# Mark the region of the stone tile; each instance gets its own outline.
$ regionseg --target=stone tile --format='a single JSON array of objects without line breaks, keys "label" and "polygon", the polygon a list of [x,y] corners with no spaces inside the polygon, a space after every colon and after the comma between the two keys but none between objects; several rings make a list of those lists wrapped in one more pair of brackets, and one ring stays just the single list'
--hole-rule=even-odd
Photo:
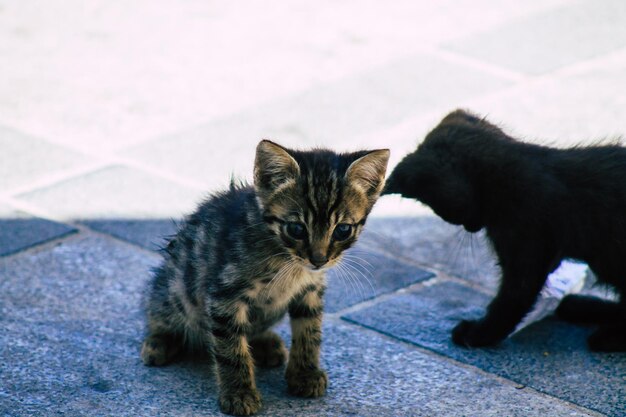
[{"label": "stone tile", "polygon": [[449,281],[416,291],[399,295],[366,309],[348,314],[345,319],[407,342],[427,348],[455,359],[472,365],[548,394],[609,415],[622,415],[626,409],[626,385],[623,378],[626,373],[626,354],[597,354],[588,351],[585,340],[591,330],[548,319],[531,325],[496,347],[483,349],[467,349],[454,346],[450,339],[450,331],[460,319],[477,318],[481,316],[490,297]]},{"label": "stone tile", "polygon": [[591,143],[624,135],[626,131],[626,121],[621,110],[626,106],[626,97],[620,94],[615,94],[616,88],[626,84],[626,49],[624,51],[556,78],[539,79],[494,96],[464,101],[462,105],[488,117],[492,121],[499,124],[509,133],[523,140],[554,146],[570,146],[587,143]]},{"label": "stone tile", "polygon": [[[392,218],[376,217],[369,220],[365,229],[360,239],[363,244],[370,248],[411,262],[453,276],[471,281],[489,290],[494,290],[498,287],[500,273],[496,263],[496,259],[483,232],[472,234],[468,233],[461,227],[455,226],[447,223],[436,216],[426,216],[398,217]],[[406,203],[419,204],[405,198]],[[383,200],[389,198],[385,196]]]},{"label": "stone tile", "polygon": [[102,7],[91,7],[75,0],[58,2],[51,8],[41,8],[29,3],[4,2],[0,22],[0,46],[7,63],[0,71],[0,120],[6,124],[90,152],[114,149],[246,108],[387,62],[444,39],[491,27],[514,16],[521,16],[560,3],[564,0],[530,0],[521,5],[516,0],[445,0],[436,4],[404,0],[381,6],[379,2],[350,0],[340,4],[327,0],[312,3],[300,1],[273,7],[262,4],[212,4],[139,0],[131,5],[112,3]]},{"label": "stone tile", "polygon": [[163,247],[167,243],[168,237],[174,235],[177,231],[176,221],[172,220],[152,219],[134,219],[112,220],[86,220],[81,222],[94,230],[114,236],[118,238],[143,247],[149,250],[157,250]]},{"label": "stone tile", "polygon": [[596,57],[626,46],[626,27],[623,23],[626,16],[626,7],[621,0],[604,0],[600,1],[578,1],[516,20],[504,23],[500,27],[446,44],[446,48],[485,61],[530,74],[541,74],[572,63]]},{"label": "stone tile", "polygon": [[[200,361],[183,361],[160,369],[142,366],[138,356],[141,333],[139,329],[132,335],[115,331],[103,332],[98,325],[78,320],[57,324],[35,324],[22,329],[10,324],[0,339],[4,339],[0,369],[5,377],[0,382],[0,391],[3,395],[0,410],[6,415],[39,416],[51,409],[70,415],[144,416],[179,415],[218,416],[217,386],[208,363]],[[409,415],[413,416],[454,415],[460,408],[469,415],[496,416],[504,414],[512,416],[578,416],[591,415],[527,390],[519,390],[492,377],[476,373],[373,334],[367,334],[349,325],[331,323],[324,327],[325,342],[322,361],[329,374],[330,386],[325,397],[318,399],[299,399],[287,395],[282,369],[257,370],[257,382],[265,402],[259,416],[333,416],[340,415],[385,416]],[[288,340],[284,325],[280,332]],[[450,389],[450,380],[455,380],[454,390]],[[481,401],[468,401],[468,398],[481,398]]]},{"label": "stone tile", "polygon": [[50,186],[20,195],[18,198],[46,210],[63,219],[92,220],[115,219],[120,220],[131,219],[178,219],[192,210],[205,194],[201,192],[124,166],[111,166],[101,170],[63,181]]},{"label": "stone tile", "polygon": [[45,250],[22,256],[0,258],[0,291],[1,297],[0,310],[2,318],[20,323],[34,323],[61,324],[75,320],[84,323],[99,323],[103,332],[115,327],[117,333],[121,327],[132,328],[143,316],[139,297],[150,275],[150,268],[157,266],[160,257],[147,255],[142,251],[104,237],[83,233]]},{"label": "stone tile", "polygon": [[[24,256],[0,259],[0,318],[3,330],[0,334],[0,411],[3,415],[33,416],[45,414],[50,410],[71,415],[217,415],[216,385],[208,364],[200,361],[183,361],[164,368],[144,368],[138,356],[144,326],[141,308],[141,294],[148,280],[150,268],[155,266],[158,258],[109,239],[89,234],[83,234],[63,242],[58,246]],[[553,415],[587,415],[565,405],[527,390],[519,390],[494,378],[452,364],[444,360],[334,320],[326,320],[322,362],[328,371],[331,382],[327,396],[318,400],[303,400],[286,396],[282,369],[258,371],[259,387],[266,400],[262,415],[287,416],[352,415],[375,416],[412,415],[421,416],[453,414],[460,407],[471,415],[497,415],[532,416]],[[288,326],[283,322],[278,331],[289,341]],[[479,402],[467,402],[468,397],[484,399]],[[450,381],[454,381],[454,390],[450,391]]]},{"label": "stone tile", "polygon": [[240,178],[251,178],[255,146],[261,138],[272,138],[286,146],[305,148],[319,145],[341,150],[355,149],[360,146],[351,139],[362,133],[390,126],[410,116],[440,108],[442,112],[454,106],[460,100],[493,91],[505,86],[507,82],[492,75],[454,64],[432,55],[416,54],[332,83],[325,84],[300,94],[293,95],[175,135],[155,140],[123,152],[123,155],[211,186],[227,184],[229,172]]},{"label": "stone tile", "polygon": [[71,168],[88,164],[90,159],[86,156],[50,143],[40,139],[20,133],[0,125],[0,191],[7,192],[13,189],[27,185],[35,181],[43,179],[52,174]]},{"label": "stone tile", "polygon": [[332,313],[383,294],[392,292],[397,290],[433,277],[432,273],[397,260],[389,256],[371,251],[360,244],[346,252],[340,265],[331,269],[328,273],[328,287],[325,297],[325,311]]},{"label": "stone tile", "polygon": [[4,256],[15,253],[33,246],[74,233],[76,229],[66,225],[40,218],[33,217],[27,214],[0,205],[0,256]]}]

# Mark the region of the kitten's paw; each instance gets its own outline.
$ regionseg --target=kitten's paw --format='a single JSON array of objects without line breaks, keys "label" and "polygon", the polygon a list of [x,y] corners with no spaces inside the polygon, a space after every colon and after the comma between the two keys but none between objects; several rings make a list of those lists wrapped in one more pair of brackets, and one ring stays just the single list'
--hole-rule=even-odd
[{"label": "kitten's paw", "polygon": [[145,365],[150,366],[161,366],[166,364],[172,360],[177,355],[180,350],[180,346],[175,346],[168,337],[150,335],[144,340],[141,351],[141,357]]},{"label": "kitten's paw", "polygon": [[223,413],[240,416],[246,416],[254,414],[259,411],[262,405],[262,401],[259,392],[255,389],[250,389],[246,390],[243,389],[239,390],[231,391],[220,394],[219,401],[220,408]]},{"label": "kitten's paw", "polygon": [[466,347],[479,347],[495,345],[503,339],[502,338],[491,334],[482,327],[482,321],[471,321],[463,320],[452,330],[452,339],[455,344]]},{"label": "kitten's paw", "polygon": [[626,329],[622,326],[602,326],[588,337],[588,345],[590,350],[598,352],[626,352]]},{"label": "kitten's paw", "polygon": [[301,397],[311,397],[315,398],[323,396],[326,391],[328,383],[326,372],[318,368],[311,370],[302,370],[294,372],[287,371],[286,376],[288,387],[288,392],[293,395]]},{"label": "kitten's paw", "polygon": [[271,332],[267,332],[262,335],[250,341],[251,351],[254,359],[255,365],[262,367],[275,367],[283,365],[286,361],[288,356],[288,352],[283,341],[276,333]]}]

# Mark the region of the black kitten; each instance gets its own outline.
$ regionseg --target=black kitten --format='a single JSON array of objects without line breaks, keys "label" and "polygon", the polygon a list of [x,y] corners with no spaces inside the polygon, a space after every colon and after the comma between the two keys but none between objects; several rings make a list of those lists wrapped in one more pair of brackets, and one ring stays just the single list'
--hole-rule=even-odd
[{"label": "black kitten", "polygon": [[611,302],[591,297],[567,296],[556,311],[560,317],[570,321],[602,323],[601,327],[589,338],[590,349],[600,351],[626,351],[626,149],[618,146],[596,146],[556,149],[517,141],[492,124],[462,110],[448,114],[416,150],[401,161],[390,176],[384,194],[398,193],[425,203],[447,222],[464,226],[467,231],[476,232],[484,227],[499,260],[502,276],[499,292],[490,304],[485,317],[477,321],[462,321],[453,329],[452,338],[456,344],[468,346],[492,345],[506,338],[532,307],[549,274],[556,269],[564,257],[586,261],[601,282],[613,286],[620,295],[620,302]]}]

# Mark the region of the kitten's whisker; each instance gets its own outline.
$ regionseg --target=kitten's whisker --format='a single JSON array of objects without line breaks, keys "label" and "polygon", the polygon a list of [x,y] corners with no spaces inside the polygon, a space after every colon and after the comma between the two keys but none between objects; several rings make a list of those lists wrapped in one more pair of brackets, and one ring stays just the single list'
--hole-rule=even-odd
[{"label": "kitten's whisker", "polygon": [[[372,264],[365,259],[358,256],[353,252],[354,253],[348,254],[344,254],[344,258],[356,259],[367,264],[369,267],[373,269],[374,267]],[[363,254],[367,254],[367,252],[363,252]]]},{"label": "kitten's whisker", "polygon": [[353,273],[352,269],[349,268],[349,264],[342,264],[342,265],[345,269],[346,273],[349,274],[352,278],[355,284],[359,289],[361,298],[365,299],[365,288],[362,283],[357,276]]},{"label": "kitten's whisker", "polygon": [[245,231],[252,228],[257,227],[261,225],[266,224],[266,222],[262,221],[260,222],[251,224],[241,229],[241,231]]},{"label": "kitten's whisker", "polygon": [[357,269],[352,265],[348,263],[345,266],[351,268],[362,276],[369,285],[372,291],[372,294],[375,294],[375,289],[370,279],[363,273]]},{"label": "kitten's whisker", "polygon": [[267,289],[266,300],[269,299],[271,293],[283,277],[290,272],[293,266],[293,261],[290,260],[285,263],[272,278],[265,288]]},{"label": "kitten's whisker", "polygon": [[[371,275],[371,270],[375,267],[370,263],[364,259],[358,256],[352,255],[345,255],[344,258],[346,261],[351,262],[355,264]],[[367,267],[361,263],[366,263],[368,267]]]},{"label": "kitten's whisker", "polygon": [[266,292],[266,300],[269,299],[270,294],[273,288],[276,284],[276,282],[280,280],[282,276],[285,272],[291,265],[292,261],[290,260],[281,267],[270,281],[263,290]]},{"label": "kitten's whisker", "polygon": [[347,258],[346,260],[345,258],[346,265],[349,266],[359,273],[367,279],[369,278],[373,278],[373,275],[370,269],[367,268],[355,260],[353,259]]},{"label": "kitten's whisker", "polygon": [[[340,264],[336,265],[339,267],[343,277],[347,278],[346,279],[350,284],[354,293],[358,298],[359,296],[359,290],[355,282],[355,277],[351,277],[351,274],[349,275],[347,270],[346,270],[344,265]],[[362,299],[363,295],[361,295]]]},{"label": "kitten's whisker", "polygon": [[272,236],[270,237],[253,242],[257,245],[257,246],[263,243],[268,242],[274,240],[278,241],[276,236]]},{"label": "kitten's whisker", "polygon": [[450,260],[442,259],[442,263],[446,263],[450,262],[451,268],[461,268],[462,271],[462,265],[459,265],[460,256],[460,252],[463,245],[463,241],[464,237],[463,233],[463,229],[457,228],[454,234],[450,237],[454,239],[451,250],[451,255]]},{"label": "kitten's whisker", "polygon": [[342,265],[336,264],[337,268],[333,270],[337,271],[336,272],[336,274],[333,274],[332,277],[336,277],[338,279],[337,280],[341,281],[345,291],[347,291],[347,285],[344,279],[346,278],[338,274],[343,274],[343,272],[340,267]]},{"label": "kitten's whisker", "polygon": [[[280,252],[276,253],[270,255],[259,261],[256,261],[256,264],[262,266],[266,264],[266,262],[272,258],[285,254],[287,255],[289,254],[285,251]],[[290,261],[292,260],[288,260],[288,262]]]},{"label": "kitten's whisker", "polygon": [[281,290],[285,287],[288,282],[288,280],[284,277],[288,277],[294,270],[297,266],[297,262],[294,260],[290,260],[281,268],[266,287],[267,291],[266,296],[266,300],[269,299],[271,292],[277,289]]}]

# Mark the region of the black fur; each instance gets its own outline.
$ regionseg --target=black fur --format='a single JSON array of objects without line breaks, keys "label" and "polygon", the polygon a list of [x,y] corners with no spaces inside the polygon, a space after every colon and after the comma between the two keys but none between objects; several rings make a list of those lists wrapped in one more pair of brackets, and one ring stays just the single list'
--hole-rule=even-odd
[{"label": "black fur", "polygon": [[532,307],[549,274],[556,269],[564,257],[586,261],[600,281],[615,288],[621,298],[617,303],[579,296],[566,296],[557,311],[558,316],[571,321],[593,321],[603,324],[589,339],[591,349],[601,351],[626,351],[626,183],[626,149],[617,145],[577,147],[560,149],[519,142],[488,122],[462,110],[458,110],[446,116],[417,149],[402,160],[390,175],[384,194],[398,193],[425,203],[447,222],[464,226],[470,233],[485,228],[499,261],[502,272],[500,289],[481,321],[461,321],[453,331],[453,342],[466,346],[492,345],[506,338]]}]

